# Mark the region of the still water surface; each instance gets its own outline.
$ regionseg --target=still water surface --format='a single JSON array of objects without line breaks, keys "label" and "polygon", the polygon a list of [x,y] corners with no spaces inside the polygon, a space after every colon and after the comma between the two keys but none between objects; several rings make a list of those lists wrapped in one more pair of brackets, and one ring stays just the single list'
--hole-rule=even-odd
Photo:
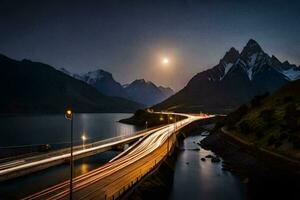
[{"label": "still water surface", "polygon": [[[229,172],[222,171],[220,163],[213,163],[208,159],[204,162],[199,159],[213,153],[202,149],[198,151],[193,150],[200,147],[195,143],[204,138],[201,136],[190,136],[184,140],[182,147],[184,150],[179,153],[178,159],[175,168],[174,181],[169,198],[171,200],[180,200],[185,199],[189,200],[198,199],[204,199],[211,200],[215,199],[226,200],[244,199],[246,191],[245,186],[238,179]],[[4,146],[49,143],[60,143],[68,141],[70,124],[65,120],[64,116],[58,115],[35,115],[31,116],[0,116],[1,137],[6,139],[0,141],[0,146]],[[21,198],[68,179],[69,177],[69,164],[63,164],[29,175],[12,180],[0,183],[0,199],[17,199]],[[116,121],[131,116],[131,114],[77,114],[74,119],[74,138],[80,139],[81,134],[85,132],[90,141],[109,138],[114,136],[131,134],[140,129],[134,126],[122,124]],[[102,165],[118,154],[118,152],[109,151],[101,154],[75,161],[75,172],[76,176],[83,174],[96,168]]]},{"label": "still water surface", "polygon": [[[36,144],[63,144],[68,142],[70,130],[70,122],[65,119],[63,115],[23,115],[19,116],[15,115],[0,116],[1,137],[0,144],[1,147]],[[80,141],[81,134],[85,133],[89,142],[95,141],[123,135],[129,135],[141,129],[132,125],[123,124],[118,122],[121,119],[130,117],[133,114],[76,114],[74,117],[74,140]],[[62,164],[64,165],[55,166],[39,172],[0,183],[0,199],[19,199],[58,183],[69,179],[69,164]],[[88,172],[102,165],[118,154],[119,152],[110,151],[101,154],[75,161],[74,167],[75,175],[77,176]]]},{"label": "still water surface", "polygon": [[168,200],[195,200],[199,199],[210,200],[241,200],[246,199],[246,187],[237,177],[226,171],[222,171],[222,163],[212,163],[210,159],[206,159],[206,161],[201,161],[200,159],[208,155],[214,155],[214,153],[201,148],[200,151],[194,150],[200,147],[195,143],[205,138],[202,136],[190,136],[184,140],[181,148],[184,149],[179,154],[176,162],[173,186]]},{"label": "still water surface", "polygon": [[[0,132],[1,134],[0,147],[34,144],[57,144],[68,143],[70,138],[70,121],[65,119],[64,115],[20,115],[22,116],[14,115],[0,115]],[[133,114],[96,114],[74,114],[74,141],[80,142],[81,135],[85,134],[88,139],[88,142],[124,135],[129,135],[140,129],[132,125],[121,124],[117,122],[121,119],[130,117]]]}]

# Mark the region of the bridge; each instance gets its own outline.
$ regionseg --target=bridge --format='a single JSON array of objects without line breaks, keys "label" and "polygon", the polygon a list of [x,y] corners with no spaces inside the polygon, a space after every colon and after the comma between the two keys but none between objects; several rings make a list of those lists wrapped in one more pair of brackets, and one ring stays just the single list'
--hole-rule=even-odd
[{"label": "bridge", "polygon": [[[193,122],[201,119],[211,117],[209,116],[195,116],[181,114],[187,117],[186,119],[164,126],[145,135],[144,137],[114,159],[100,167],[83,175],[76,177],[73,181],[73,199],[109,199],[113,200],[121,196],[149,173],[161,164],[175,145],[177,138],[177,136],[181,129]],[[69,199],[70,191],[70,181],[68,180],[39,192],[25,198],[25,200],[42,199]]]},{"label": "bridge", "polygon": [[[5,162],[0,164],[0,181],[2,181],[18,177],[24,175],[28,174],[48,168],[57,165],[61,164],[65,162],[70,162],[70,148],[64,148],[64,149],[48,152],[50,153],[44,153],[37,155]],[[84,145],[80,145],[73,147],[73,159],[75,160],[101,153],[107,151],[114,149],[118,149],[123,148],[126,144],[130,144],[158,130],[162,129],[162,127],[158,127],[156,128],[151,128],[141,131],[140,131],[133,135],[127,136],[121,136],[108,139]]]},{"label": "bridge", "polygon": [[[194,121],[209,117],[210,116],[195,116],[183,114],[176,114],[187,117],[184,119],[174,123],[154,128],[141,131],[132,136],[122,136],[92,143],[91,144],[75,146],[73,156],[74,160],[100,153],[109,150],[123,148],[127,144],[133,144],[117,156],[107,163],[96,169],[73,179],[73,195],[74,199],[114,199],[119,197],[123,194],[135,184],[139,182],[146,175],[161,164],[173,148],[176,142],[179,131],[186,126]],[[70,149],[68,148],[8,162],[0,165],[0,181],[13,178],[38,171],[61,163],[70,161]],[[68,180],[25,198],[26,199],[68,199],[70,192],[70,180]],[[170,114],[174,115],[174,113],[158,113],[161,114]]]}]

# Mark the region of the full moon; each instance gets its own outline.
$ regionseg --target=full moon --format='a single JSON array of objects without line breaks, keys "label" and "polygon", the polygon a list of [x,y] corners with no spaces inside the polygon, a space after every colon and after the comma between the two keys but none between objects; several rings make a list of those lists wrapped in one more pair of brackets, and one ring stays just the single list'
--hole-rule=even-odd
[{"label": "full moon", "polygon": [[163,58],[162,60],[162,64],[167,65],[169,63],[169,59],[167,58]]}]

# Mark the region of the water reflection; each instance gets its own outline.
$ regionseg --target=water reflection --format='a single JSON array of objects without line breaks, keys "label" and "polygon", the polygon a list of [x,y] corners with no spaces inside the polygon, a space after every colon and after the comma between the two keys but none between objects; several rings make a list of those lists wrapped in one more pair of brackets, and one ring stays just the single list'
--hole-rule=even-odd
[{"label": "water reflection", "polygon": [[[49,168],[45,170],[11,180],[3,182],[0,182],[0,199],[9,199],[11,200],[16,199],[20,199],[29,195],[37,192],[61,182],[69,179],[70,172],[69,163],[64,164]],[[75,176],[78,176],[99,167],[105,163],[118,154],[118,152],[109,151],[96,155],[79,160],[76,160],[74,164],[74,172]]]},{"label": "water reflection", "polygon": [[[67,142],[69,141],[69,131],[70,125],[63,115],[26,115],[18,116],[13,115],[9,116],[0,116],[1,137],[0,146],[12,146],[26,144],[31,144],[48,143],[53,144]],[[126,118],[131,116],[131,114],[74,114],[74,136],[79,144],[82,144],[82,134],[86,133],[86,142],[90,142],[103,139],[114,137],[121,135],[129,135],[141,129],[134,126],[118,123],[120,119]],[[63,181],[69,179],[69,164],[68,163],[53,167],[48,169],[12,180],[3,182],[0,183],[0,199],[19,199],[28,195],[42,190],[53,185]],[[102,165],[107,162],[120,152],[109,151],[96,155],[78,160],[75,161],[74,166],[74,172],[75,176],[78,176],[94,169]],[[33,187],[32,183],[38,183]]]},{"label": "water reflection", "polygon": [[[1,134],[0,147],[33,144],[59,144],[68,143],[69,141],[70,126],[69,121],[65,120],[64,115],[8,115],[2,116],[0,114],[0,120]],[[74,114],[74,141],[80,144],[82,143],[81,137],[84,132],[88,138],[86,142],[90,142],[105,139],[122,135],[128,135],[133,133],[140,129],[134,126],[118,123],[118,120],[129,117],[133,114],[96,114]]]},{"label": "water reflection", "polygon": [[195,143],[204,138],[201,136],[190,136],[184,140],[184,142],[181,148],[186,149],[186,150],[180,152],[176,164],[175,168],[174,181],[171,192],[169,198],[171,200],[178,200],[187,199],[191,200],[198,199],[205,199],[209,200],[212,199],[225,200],[229,199],[233,200],[238,199],[246,199],[246,187],[241,183],[239,179],[231,174],[232,173],[222,171],[221,163],[212,163],[209,158],[204,161],[200,159],[208,155],[214,155],[212,151],[207,151],[201,148],[200,150],[194,150],[200,147]]},{"label": "water reflection", "polygon": [[88,172],[89,170],[90,172],[89,165],[86,163],[82,163],[80,167],[80,174],[83,174]]}]

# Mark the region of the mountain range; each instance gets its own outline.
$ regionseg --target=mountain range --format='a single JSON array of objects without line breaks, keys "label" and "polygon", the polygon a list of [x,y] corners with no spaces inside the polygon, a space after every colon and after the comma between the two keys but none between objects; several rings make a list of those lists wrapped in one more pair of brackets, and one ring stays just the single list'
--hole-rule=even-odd
[{"label": "mountain range", "polygon": [[76,112],[131,112],[144,107],[144,105],[119,97],[110,97],[103,94],[96,90],[95,88],[84,82],[76,79],[57,70],[53,67],[45,64],[28,60],[17,61],[9,58],[3,55],[0,55],[0,63],[1,71],[3,76],[0,80],[0,89],[2,93],[0,100],[0,113],[62,113],[68,108],[72,108]]},{"label": "mountain range", "polygon": [[278,60],[275,56],[270,56],[264,52],[260,45],[255,40],[250,39],[240,54],[234,47],[230,48],[216,66],[212,68],[199,73],[194,76],[182,90],[164,101],[152,107],[156,110],[168,110],[190,112],[200,112],[198,111],[225,113],[232,111],[238,106],[248,101],[257,95],[260,95],[267,92],[272,93],[284,85],[300,78],[300,67],[289,63],[288,61],[282,62]]},{"label": "mountain range", "polygon": [[58,69],[68,75],[85,82],[94,87],[100,92],[108,96],[120,97],[140,103],[144,105],[151,106],[160,102],[164,100],[175,93],[170,87],[157,86],[150,81],[145,81],[144,79],[140,79],[136,80],[129,84],[122,85],[113,78],[112,74],[104,70],[100,69],[86,73],[81,75],[77,74],[73,74],[63,68]]}]

